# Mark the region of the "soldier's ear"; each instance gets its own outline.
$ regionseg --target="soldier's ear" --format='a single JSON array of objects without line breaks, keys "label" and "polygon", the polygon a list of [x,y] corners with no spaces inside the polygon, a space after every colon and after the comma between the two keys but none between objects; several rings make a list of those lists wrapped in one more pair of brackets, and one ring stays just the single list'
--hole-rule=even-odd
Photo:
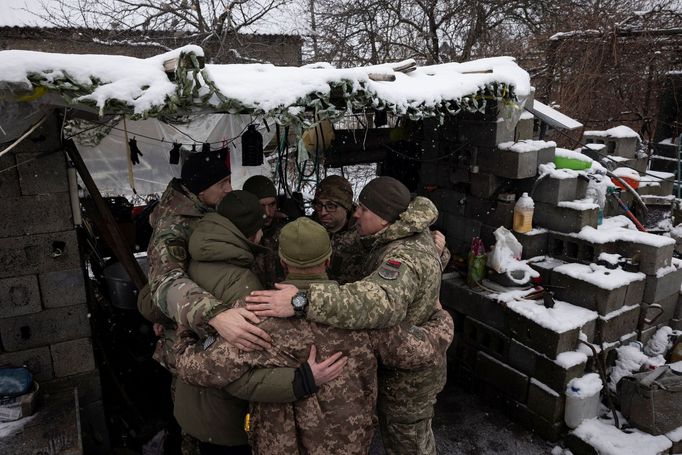
[{"label": "soldier's ear", "polygon": [[330,266],[331,262],[331,258],[327,258],[329,259],[326,259],[324,263],[325,269],[328,269]]},{"label": "soldier's ear", "polygon": [[281,259],[280,258],[280,263],[285,274],[289,273],[288,272],[288,267],[286,262]]}]

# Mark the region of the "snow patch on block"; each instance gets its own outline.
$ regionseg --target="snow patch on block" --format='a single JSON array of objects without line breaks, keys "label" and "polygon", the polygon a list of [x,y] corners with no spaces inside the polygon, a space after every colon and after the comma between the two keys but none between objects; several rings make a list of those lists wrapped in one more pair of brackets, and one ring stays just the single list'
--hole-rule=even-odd
[{"label": "snow patch on block", "polygon": [[598,316],[597,312],[589,310],[560,301],[556,300],[553,308],[547,308],[541,303],[530,300],[510,300],[506,302],[508,308],[541,326],[558,333],[563,333],[583,326],[588,322],[595,320]]},{"label": "snow patch on block", "polygon": [[642,273],[627,272],[620,269],[607,269],[606,267],[595,264],[586,265],[575,263],[568,263],[555,268],[554,271],[591,284],[606,290],[613,290],[628,285],[633,282],[644,280],[647,276]]},{"label": "snow patch on block", "polygon": [[596,449],[597,452],[602,455],[656,455],[668,450],[672,447],[672,441],[665,436],[653,436],[633,429],[631,433],[626,433],[616,428],[614,425],[606,423],[598,419],[590,419],[582,422],[572,433],[576,436]]}]

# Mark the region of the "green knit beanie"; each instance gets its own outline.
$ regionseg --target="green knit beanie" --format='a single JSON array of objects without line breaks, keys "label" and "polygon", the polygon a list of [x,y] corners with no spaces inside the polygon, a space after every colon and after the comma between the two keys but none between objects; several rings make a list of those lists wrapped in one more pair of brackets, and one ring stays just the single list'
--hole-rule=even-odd
[{"label": "green knit beanie", "polygon": [[266,216],[258,198],[254,195],[246,191],[240,190],[236,190],[229,193],[221,200],[216,209],[216,212],[228,219],[248,238],[254,235],[257,231],[263,227]]},{"label": "green knit beanie", "polygon": [[353,199],[353,191],[350,182],[341,176],[335,175],[330,175],[319,182],[315,194],[315,200],[321,199],[328,199],[342,206],[345,210],[350,211],[352,207]]},{"label": "green knit beanie", "polygon": [[322,263],[332,255],[332,249],[330,239],[326,229],[321,225],[305,217],[301,217],[283,227],[279,235],[279,255],[282,260],[288,264],[298,267],[305,268],[314,266]]},{"label": "green knit beanie", "polygon": [[277,197],[277,191],[273,182],[265,176],[261,175],[254,175],[245,181],[242,189],[255,195],[258,199],[262,199],[270,197]]},{"label": "green knit beanie", "polygon": [[372,180],[364,187],[359,196],[358,201],[368,209],[385,220],[391,223],[397,220],[400,214],[407,209],[411,199],[410,193],[407,187],[395,178],[383,176]]}]

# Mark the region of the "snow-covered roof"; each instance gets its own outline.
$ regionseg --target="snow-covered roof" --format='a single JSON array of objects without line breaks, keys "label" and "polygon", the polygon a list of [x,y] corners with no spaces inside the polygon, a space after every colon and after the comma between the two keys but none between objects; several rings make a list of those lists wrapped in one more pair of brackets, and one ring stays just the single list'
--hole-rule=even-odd
[{"label": "snow-covered roof", "polygon": [[[333,117],[352,109],[379,108],[416,118],[448,113],[455,114],[461,110],[482,111],[489,100],[513,101],[528,96],[531,87],[528,73],[519,67],[511,57],[498,57],[467,62],[418,67],[408,72],[397,70],[401,63],[342,69],[333,68],[328,64],[317,64],[300,67],[278,67],[266,64],[240,65],[207,65],[201,69],[197,57],[203,57],[203,50],[199,46],[190,45],[146,59],[109,55],[56,54],[11,50],[0,52],[0,91],[13,94],[16,100],[36,100],[49,93],[48,101],[93,106],[101,113],[126,113],[135,118],[153,117],[165,114],[185,113],[193,109],[234,113],[247,113],[272,117],[283,123],[305,123],[305,111],[316,111],[319,115]],[[171,81],[164,70],[164,62],[174,59],[184,62],[175,71],[175,79]]]}]

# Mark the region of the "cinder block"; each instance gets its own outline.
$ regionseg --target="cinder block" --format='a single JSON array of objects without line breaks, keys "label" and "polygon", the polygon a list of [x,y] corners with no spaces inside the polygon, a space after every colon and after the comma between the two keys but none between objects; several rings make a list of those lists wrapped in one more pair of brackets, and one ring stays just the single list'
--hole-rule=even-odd
[{"label": "cinder block", "polygon": [[515,139],[516,141],[525,140],[529,140],[533,139],[534,122],[534,118],[523,118],[523,114],[522,117],[518,122],[516,128]]},{"label": "cinder block", "polygon": [[480,235],[481,222],[460,216],[456,215],[447,215],[446,222],[447,241],[455,240],[466,243],[471,244],[472,238],[481,236]]},{"label": "cinder block", "polygon": [[510,335],[523,344],[551,358],[555,358],[560,353],[577,349],[580,327],[560,333],[554,331],[542,326],[518,313],[509,310],[507,317],[507,321]]},{"label": "cinder block", "polygon": [[73,228],[72,214],[70,205],[69,192],[43,194],[6,198],[0,198],[0,212],[3,216],[4,221],[0,225],[0,238],[6,237],[64,231]]},{"label": "cinder block", "polygon": [[50,309],[37,313],[10,318],[0,319],[0,336],[4,349],[11,352],[59,342],[77,338],[90,337],[90,324],[87,305],[77,305],[55,309]]},{"label": "cinder block", "polygon": [[511,229],[513,221],[514,202],[492,201],[471,196],[466,197],[466,206],[464,214],[465,217],[479,221],[484,224],[497,227],[504,226]]},{"label": "cinder block", "polygon": [[620,242],[623,244],[622,248],[624,252],[623,256],[639,258],[639,271],[648,275],[654,275],[661,268],[670,266],[675,246],[674,242],[660,246],[655,246],[642,243],[628,242]]},{"label": "cinder block", "polygon": [[[465,120],[461,120],[458,132],[458,142],[482,149],[492,149],[502,142],[514,141],[514,129],[509,123],[503,119],[492,119],[487,121]],[[480,164],[480,158],[482,151],[479,149],[479,166]]]},{"label": "cinder block", "polygon": [[41,311],[40,295],[38,285],[38,281],[34,275],[24,276],[0,279],[0,313],[1,317],[10,317],[33,313]]},{"label": "cinder block", "polygon": [[544,355],[518,342],[518,341],[511,338],[509,352],[509,364],[525,374],[533,377],[560,394],[564,392],[567,384],[572,379],[580,376],[584,373],[586,362],[579,363],[566,368]]},{"label": "cinder block", "polygon": [[491,173],[477,172],[479,173],[470,173],[469,177],[470,187],[470,192],[473,196],[484,199],[491,198],[497,191],[503,180]]},{"label": "cinder block", "polygon": [[76,269],[66,270],[39,274],[39,281],[43,305],[47,308],[63,307],[82,303],[86,303],[86,295],[83,269]]},{"label": "cinder block", "polygon": [[508,365],[483,352],[479,352],[476,364],[476,374],[478,378],[489,383],[519,403],[526,403],[527,399],[529,377]]},{"label": "cinder block", "polygon": [[529,265],[540,274],[541,283],[544,285],[552,285],[551,280],[552,270],[557,266],[565,264],[567,262],[551,257],[547,257],[542,261],[534,262],[530,262]]},{"label": "cinder block", "polygon": [[488,172],[498,176],[513,179],[523,179],[532,177],[537,174],[538,158],[538,150],[533,150],[521,153],[509,150],[495,149],[480,150],[478,156],[479,169],[483,172]]},{"label": "cinder block", "polygon": [[537,202],[535,208],[533,218],[534,224],[559,232],[577,232],[586,226],[597,227],[598,219],[598,208],[580,209],[567,206],[558,206]]},{"label": "cinder block", "polygon": [[596,342],[597,344],[618,342],[623,336],[636,331],[638,326],[640,311],[640,305],[631,305],[633,306],[624,307],[604,316],[600,316],[597,320]]},{"label": "cinder block", "polygon": [[87,372],[95,369],[95,363],[92,344],[90,338],[82,338],[80,339],[67,341],[50,346],[50,350],[53,358],[55,375],[58,377],[68,376]]},{"label": "cinder block", "polygon": [[6,170],[4,172],[0,172],[0,198],[11,197],[15,197],[20,195],[19,180],[17,168],[10,168],[16,165],[15,154],[9,153],[0,157],[0,169]]},{"label": "cinder block", "polygon": [[532,195],[533,201],[545,203],[556,206],[560,201],[572,201],[584,197],[584,192],[582,197],[578,197],[577,191],[579,177],[569,178],[555,178],[548,175],[539,180],[536,188]]},{"label": "cinder block", "polygon": [[682,319],[672,319],[669,324],[670,327],[674,330],[682,330]]},{"label": "cinder block", "polygon": [[628,288],[628,284],[612,289],[605,289],[589,282],[578,279],[563,273],[560,266],[552,271],[552,285],[556,287],[554,291],[558,299],[590,310],[597,311],[599,315],[606,315],[621,308],[625,300]]},{"label": "cinder block", "polygon": [[499,331],[482,322],[466,316],[463,324],[462,331],[462,337],[464,341],[474,346],[479,350],[483,351],[503,361],[507,358],[509,347],[509,338]]},{"label": "cinder block", "polygon": [[29,236],[13,237],[0,239],[0,278],[11,276],[35,274],[67,269],[72,269],[80,267],[80,254],[75,230]]},{"label": "cinder block", "polygon": [[487,294],[473,290],[467,286],[463,279],[453,277],[444,277],[441,284],[440,297],[441,302],[444,307],[453,310],[480,321],[484,321],[489,326],[505,334],[507,333],[507,321],[506,323],[507,309],[503,304],[493,299]]},{"label": "cinder block", "polygon": [[61,150],[46,156],[41,156],[37,153],[25,153],[17,154],[16,158],[18,162],[34,159],[18,167],[20,188],[22,195],[30,195],[68,192],[68,182],[65,157]]},{"label": "cinder block", "polygon": [[522,245],[522,258],[526,259],[547,254],[548,237],[549,238],[547,230],[541,229],[534,229],[527,233],[520,233],[513,231],[512,232],[516,238]]},{"label": "cinder block", "polygon": [[643,279],[641,280],[633,281],[629,284],[625,299],[624,306],[629,306],[638,304],[642,303],[645,286],[645,280]]},{"label": "cinder block", "polygon": [[21,161],[26,158],[27,153],[41,152],[51,151],[59,148],[61,139],[60,128],[61,126],[57,115],[54,113],[23,141],[13,149],[17,154]]},{"label": "cinder block", "polygon": [[647,275],[643,297],[643,301],[647,303],[655,302],[673,294],[678,294],[682,283],[682,266],[659,276],[657,274],[651,275]]},{"label": "cinder block", "polygon": [[100,380],[99,370],[96,369],[89,372],[75,375],[56,378],[41,384],[41,388],[47,393],[54,393],[66,389],[78,388],[79,404],[83,406],[102,399],[102,390]]},{"label": "cinder block", "polygon": [[543,164],[550,163],[554,162],[555,155],[555,151],[556,147],[549,147],[538,150],[538,165]]},{"label": "cinder block", "polygon": [[529,383],[528,400],[528,408],[544,419],[553,423],[562,421],[563,419],[565,404],[565,395],[557,392],[534,378],[531,378]]},{"label": "cinder block", "polygon": [[9,353],[4,353],[0,354],[0,366],[5,367],[17,367],[24,366],[30,370],[35,380],[41,382],[49,380],[54,377],[51,354],[48,347],[40,347],[38,348]]},{"label": "cinder block", "polygon": [[554,442],[559,440],[564,430],[563,422],[552,422],[545,419],[522,404],[517,404],[509,410],[511,417],[518,420],[521,424],[537,433],[543,439]]},{"label": "cinder block", "polygon": [[[639,322],[639,329],[644,330],[650,327],[654,327],[663,324],[667,324],[672,319],[674,319],[678,296],[676,293],[652,304],[642,303]],[[651,306],[653,305],[660,305],[661,309]],[[651,322],[647,324],[646,320],[650,320]]]}]

